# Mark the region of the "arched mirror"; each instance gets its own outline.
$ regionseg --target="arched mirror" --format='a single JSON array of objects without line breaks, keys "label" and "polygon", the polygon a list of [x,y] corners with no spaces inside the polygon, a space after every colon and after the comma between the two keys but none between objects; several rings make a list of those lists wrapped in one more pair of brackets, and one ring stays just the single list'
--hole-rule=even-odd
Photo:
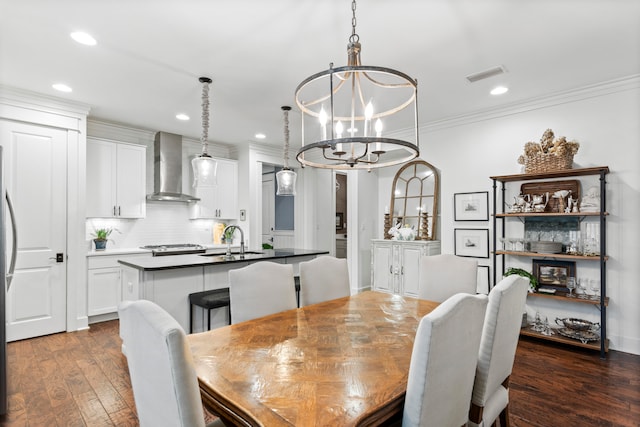
[{"label": "arched mirror", "polygon": [[428,162],[420,160],[407,163],[397,173],[393,181],[389,217],[385,229],[385,238],[391,238],[388,234],[388,227],[397,225],[413,227],[416,232],[416,240],[434,240],[436,235],[439,185],[437,170]]}]

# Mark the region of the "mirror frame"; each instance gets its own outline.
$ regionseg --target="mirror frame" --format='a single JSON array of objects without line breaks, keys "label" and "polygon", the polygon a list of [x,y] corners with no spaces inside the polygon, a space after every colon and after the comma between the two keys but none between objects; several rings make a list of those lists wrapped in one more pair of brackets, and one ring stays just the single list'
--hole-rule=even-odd
[{"label": "mirror frame", "polygon": [[[437,223],[439,187],[439,178],[437,170],[433,165],[423,160],[416,160],[408,163],[401,167],[396,174],[393,181],[391,192],[390,210],[388,221],[385,217],[385,239],[390,239],[388,232],[390,227],[394,226],[398,219],[402,218],[403,223],[406,216],[418,218],[418,228],[415,239],[418,240],[435,240]],[[409,184],[413,179],[417,179],[421,181],[428,178],[418,179],[418,174],[428,170],[433,173],[434,181],[433,194],[429,193],[425,193],[425,187],[421,182],[420,187],[420,194],[406,194],[401,198],[405,199],[405,203],[396,203],[396,187],[399,180],[405,171],[413,167],[413,176],[407,180],[407,191],[409,188]],[[419,197],[419,206],[423,205],[423,198],[429,197],[433,197],[433,202],[431,211],[426,213],[430,219],[428,231],[425,235],[423,231],[422,218],[417,215],[406,215],[406,199],[411,197]],[[399,205],[397,215],[395,212],[396,205]]]}]

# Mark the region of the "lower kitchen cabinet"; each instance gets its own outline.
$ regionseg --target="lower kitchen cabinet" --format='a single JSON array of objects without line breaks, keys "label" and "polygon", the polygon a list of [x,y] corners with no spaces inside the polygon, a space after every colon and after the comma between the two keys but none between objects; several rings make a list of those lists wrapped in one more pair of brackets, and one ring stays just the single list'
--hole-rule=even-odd
[{"label": "lower kitchen cabinet", "polygon": [[138,253],[129,255],[106,255],[92,256],[88,257],[87,284],[87,314],[90,318],[90,324],[99,321],[108,320],[116,318],[117,308],[118,304],[123,300],[138,299],[137,276],[126,275],[117,259],[125,259],[128,257],[152,256]]},{"label": "lower kitchen cabinet", "polygon": [[88,304],[88,316],[100,315],[117,311],[117,304],[121,301],[122,297],[121,277],[122,273],[120,267],[112,267],[108,268],[102,268],[92,269],[88,271],[88,290],[87,294]]},{"label": "lower kitchen cabinet", "polygon": [[371,289],[373,290],[398,294],[406,296],[417,297],[419,292],[420,274],[420,257],[441,254],[440,241],[401,241],[377,239],[372,241],[372,264]]}]

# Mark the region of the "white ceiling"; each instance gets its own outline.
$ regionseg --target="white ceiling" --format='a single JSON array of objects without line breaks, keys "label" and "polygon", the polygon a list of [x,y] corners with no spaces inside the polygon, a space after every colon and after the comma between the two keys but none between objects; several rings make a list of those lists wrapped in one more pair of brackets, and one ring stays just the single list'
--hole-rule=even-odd
[{"label": "white ceiling", "polygon": [[[267,134],[266,144],[282,144],[283,137],[281,105],[293,105],[295,87],[307,76],[326,69],[331,61],[337,66],[346,65],[346,46],[351,30],[351,1],[343,0],[0,0],[0,84],[85,103],[91,106],[91,118],[153,130],[163,130],[198,139],[201,133],[200,76],[212,76],[210,141],[233,144],[252,142],[257,131]],[[480,111],[640,73],[640,0],[361,0],[357,5],[357,29],[362,45],[362,63],[397,69],[419,80],[419,107],[421,124],[472,112]],[[471,84],[464,77],[502,64],[508,73]],[[98,41],[97,46],[89,47],[75,43],[68,34],[79,29],[91,33]],[[489,96],[489,90],[499,84],[510,86],[510,92],[499,97]],[[295,110],[291,118],[292,146],[299,133],[298,114]],[[50,87],[60,81],[74,88],[71,94],[61,94]],[[174,119],[177,112],[189,113],[191,121],[184,123]]]}]

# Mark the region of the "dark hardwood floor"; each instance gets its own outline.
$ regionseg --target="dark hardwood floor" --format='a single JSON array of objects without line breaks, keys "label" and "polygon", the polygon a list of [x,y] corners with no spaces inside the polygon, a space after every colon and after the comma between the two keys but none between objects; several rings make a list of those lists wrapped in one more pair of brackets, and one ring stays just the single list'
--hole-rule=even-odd
[{"label": "dark hardwood floor", "polygon": [[[8,389],[10,397],[9,412],[1,421],[4,426],[138,426],[125,357],[121,354],[117,320],[92,325],[90,330],[71,333],[65,333],[11,343],[8,347],[9,370]],[[606,360],[601,360],[596,352],[578,350],[523,338],[519,345],[511,381],[511,424],[515,427],[624,426],[640,427],[640,356],[611,351]]]}]

